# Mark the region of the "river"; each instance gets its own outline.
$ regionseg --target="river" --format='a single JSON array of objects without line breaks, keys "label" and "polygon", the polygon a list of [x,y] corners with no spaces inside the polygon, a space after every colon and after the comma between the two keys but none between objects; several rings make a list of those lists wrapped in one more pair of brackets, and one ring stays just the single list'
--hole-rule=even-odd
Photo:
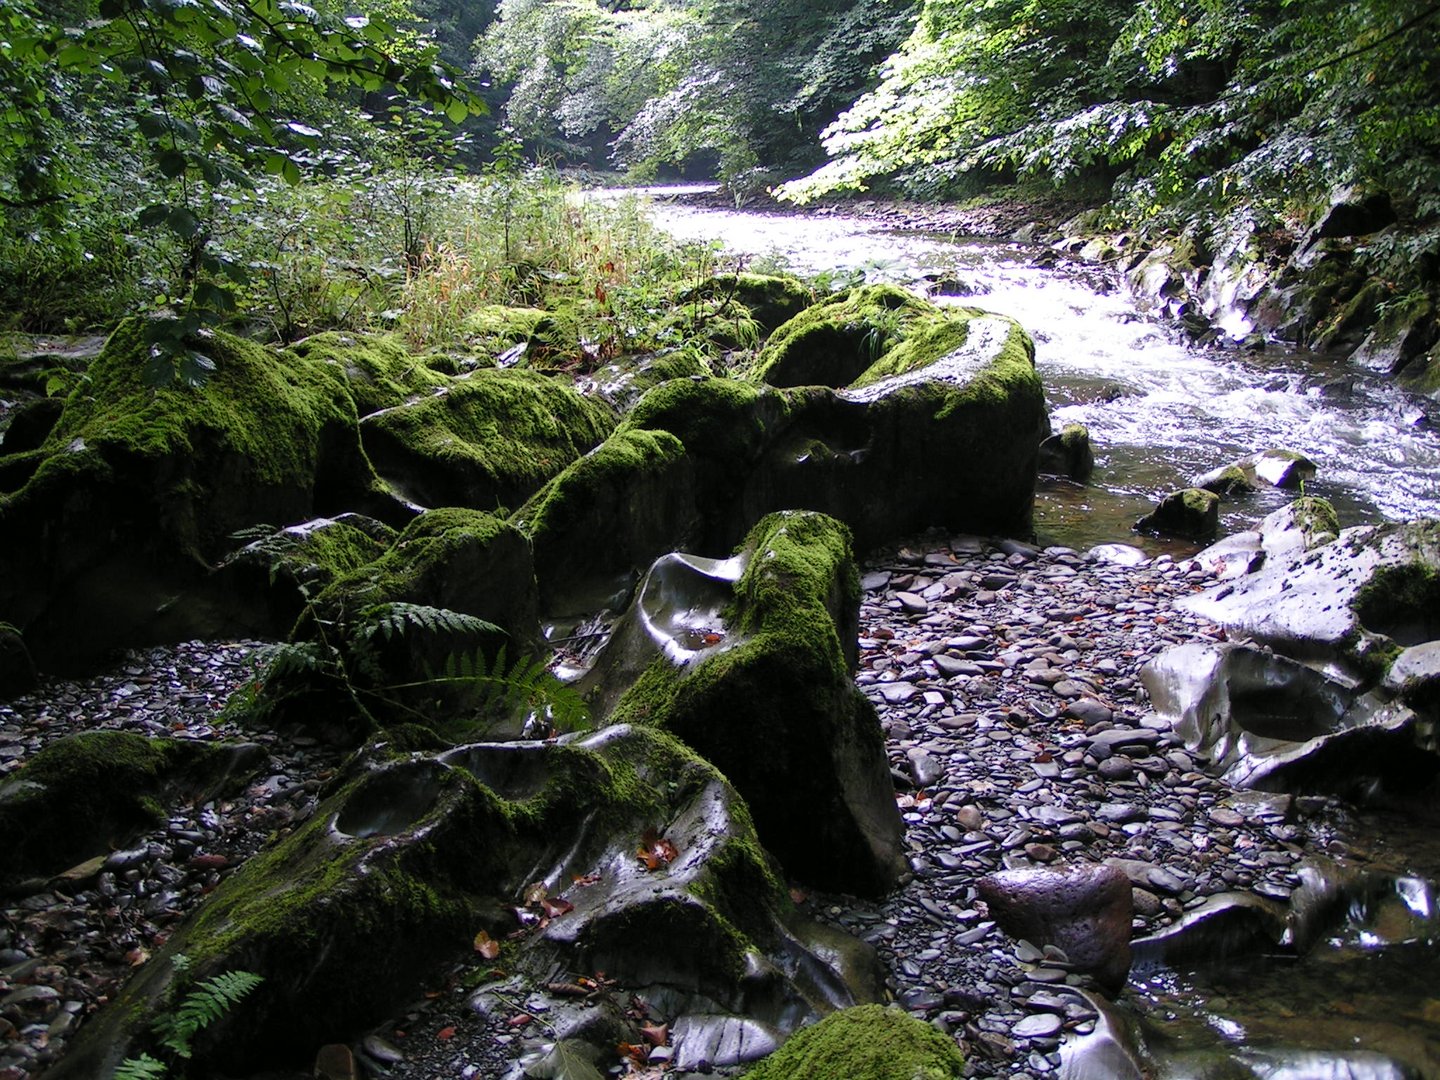
[{"label": "river", "polygon": [[[1330,499],[1345,525],[1440,515],[1440,441],[1420,403],[1381,380],[1326,357],[1288,348],[1201,347],[1139,308],[1113,268],[1071,260],[1039,246],[891,231],[880,223],[839,214],[785,215],[718,209],[685,201],[679,189],[653,189],[650,213],[663,230],[686,240],[721,242],[728,268],[785,269],[838,282],[883,281],[923,288],[942,280],[951,294],[936,301],[977,306],[1013,316],[1031,333],[1054,424],[1077,420],[1089,427],[1096,450],[1097,471],[1089,485],[1044,479],[1036,499],[1038,538],[1077,547],[1120,540],[1184,554],[1195,549],[1134,536],[1129,526],[1161,496],[1203,471],[1269,447],[1299,450],[1319,464],[1306,492]],[[1440,855],[1432,828],[1401,819],[1364,815],[1352,834],[1375,849],[1367,863],[1390,872],[1318,869],[1318,896],[1341,896],[1344,915],[1304,956],[1252,956],[1195,971],[1137,971],[1116,1015],[1134,1043],[1144,1045],[1147,1076],[1387,1080],[1440,1075],[1440,1005],[1433,979],[1440,966],[1440,917],[1435,901]],[[1272,489],[1225,505],[1222,531],[1244,529],[1292,496]],[[1089,1057],[1082,1040],[1061,1071],[1066,1080],[1111,1080],[1113,1059]]]},{"label": "river", "polygon": [[[937,302],[971,305],[1013,316],[1031,333],[1055,426],[1075,420],[1088,426],[1096,449],[1096,472],[1089,485],[1042,481],[1035,519],[1040,539],[1083,548],[1101,542],[1136,539],[1128,527],[1164,493],[1186,485],[1192,476],[1256,451],[1276,447],[1300,451],[1320,466],[1306,492],[1330,499],[1345,525],[1440,514],[1440,438],[1415,400],[1382,380],[1312,353],[1278,346],[1254,354],[1237,347],[1204,348],[1138,308],[1115,269],[1068,259],[1040,246],[894,231],[877,222],[835,213],[786,215],[714,208],[686,200],[704,188],[649,188],[651,217],[666,231],[685,240],[721,242],[724,262],[756,269],[783,268],[836,281],[884,281],[923,288],[940,280],[954,296],[935,296]],[[1222,531],[1241,530],[1288,499],[1287,493],[1268,491],[1223,506]],[[1178,545],[1144,541],[1151,549],[1183,551]]]}]

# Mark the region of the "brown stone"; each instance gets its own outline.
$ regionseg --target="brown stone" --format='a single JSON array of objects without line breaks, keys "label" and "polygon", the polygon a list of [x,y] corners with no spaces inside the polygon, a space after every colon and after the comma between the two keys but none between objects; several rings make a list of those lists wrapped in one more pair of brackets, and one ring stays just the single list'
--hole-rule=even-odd
[{"label": "brown stone", "polygon": [[1075,969],[1092,973],[1110,993],[1123,987],[1130,965],[1130,934],[1133,911],[1131,885],[1125,873],[1111,866],[1086,864],[1051,868],[1022,868],[999,871],[980,880],[979,891],[996,923],[1010,936],[1028,941],[1037,946],[1053,945],[1063,950]]},{"label": "brown stone", "polygon": [[328,1044],[321,1047],[317,1054],[313,1074],[316,1080],[356,1080],[357,1074],[355,1061],[351,1050],[345,1044]]}]

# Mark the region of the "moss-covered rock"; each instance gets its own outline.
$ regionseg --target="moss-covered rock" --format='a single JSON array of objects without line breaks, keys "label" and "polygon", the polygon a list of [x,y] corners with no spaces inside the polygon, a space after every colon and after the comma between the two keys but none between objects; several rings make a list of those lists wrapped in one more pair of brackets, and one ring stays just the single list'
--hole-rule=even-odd
[{"label": "moss-covered rock", "polygon": [[1038,466],[1041,473],[1066,477],[1083,483],[1090,478],[1094,468],[1094,453],[1088,429],[1083,424],[1070,423],[1065,425],[1059,433],[1048,436],[1040,445]]},{"label": "moss-covered rock", "polygon": [[362,423],[363,444],[377,471],[402,498],[423,507],[461,506],[484,510],[519,506],[543,484],[604,439],[614,427],[613,413],[602,403],[586,398],[558,381],[531,371],[479,370],[436,394],[367,416]]},{"label": "moss-covered rock", "polygon": [[37,675],[33,661],[18,629],[7,623],[0,622],[0,703],[27,692],[36,685]]},{"label": "moss-covered rock", "polygon": [[207,604],[217,609],[213,622],[226,625],[239,634],[273,638],[285,636],[305,610],[306,604],[338,577],[352,573],[382,557],[398,535],[397,531],[377,520],[356,514],[343,514],[335,518],[322,518],[275,530],[264,529],[262,534],[226,557],[209,580],[187,596],[186,604]]},{"label": "moss-covered rock", "polygon": [[25,766],[0,782],[0,833],[6,837],[7,856],[0,868],[0,887],[28,878],[54,875],[90,857],[109,852],[163,821],[164,808],[184,796],[205,801],[249,778],[267,759],[262,748],[254,744],[211,744],[188,740],[152,739],[133,733],[98,731],[67,736],[40,751]]},{"label": "moss-covered rock", "polygon": [[333,616],[384,603],[403,602],[441,608],[479,617],[500,626],[509,637],[511,654],[535,652],[539,642],[537,591],[529,541],[518,529],[493,515],[454,506],[428,511],[412,521],[379,557],[339,576],[316,597],[319,610]]},{"label": "moss-covered rock", "polygon": [[722,305],[738,306],[767,335],[798,315],[815,301],[815,293],[797,278],[748,272],[716,274],[695,287],[682,291],[676,299],[682,306],[698,300],[717,301]]},{"label": "moss-covered rock", "polygon": [[[668,550],[727,551],[765,514],[785,508],[813,509],[849,524],[862,550],[933,525],[975,532],[1029,533],[1038,447],[1048,427],[1030,341],[1011,319],[980,315],[965,322],[965,343],[933,363],[842,394],[818,386],[781,389],[728,379],[672,380],[648,392],[623,421],[611,441],[554,480],[516,516],[535,540],[541,588],[552,608],[580,590],[584,578],[594,583],[637,574]],[[597,518],[541,512],[553,498],[575,507],[640,507],[659,494],[665,499],[665,515],[612,518],[603,536],[596,533]],[[663,451],[636,434],[668,434]]]},{"label": "moss-covered rock", "polygon": [[600,396],[622,415],[630,411],[651,388],[675,379],[703,379],[712,375],[713,371],[702,350],[687,344],[652,353],[622,358],[596,371],[593,376],[594,393]]},{"label": "moss-covered rock", "polygon": [[133,319],[117,329],[89,370],[89,380],[67,399],[63,413],[31,466],[18,475],[24,486],[0,495],[0,613],[23,629],[39,666],[52,670],[75,669],[111,646],[216,633],[203,614],[174,601],[203,578],[215,561],[232,547],[231,533],[261,521],[303,521],[329,511],[364,508],[374,499],[372,473],[360,447],[354,405],[343,370],[329,363],[282,355],[218,332],[206,343],[218,369],[202,387],[146,386],[143,375],[149,348],[144,323]]},{"label": "moss-covered rock", "polygon": [[306,361],[326,364],[341,372],[360,416],[399,405],[413,396],[432,392],[449,384],[451,380],[447,375],[430,367],[426,359],[410,352],[399,338],[388,335],[367,335],[344,332],[327,332],[314,335],[289,347],[288,354]]},{"label": "moss-covered rock", "polygon": [[1218,528],[1220,497],[1211,491],[1192,487],[1173,492],[1163,497],[1154,510],[1134,523],[1133,528],[1137,531],[1204,541],[1213,539]]},{"label": "moss-covered rock", "polygon": [[[53,1076],[105,1078],[147,1030],[149,1019],[190,982],[224,970],[249,970],[265,976],[264,991],[250,996],[196,1040],[196,1069],[243,1070],[308,1065],[320,1044],[349,1041],[411,999],[441,962],[472,956],[478,930],[505,944],[504,965],[542,984],[597,969],[671,1011],[743,1010],[785,1030],[827,1006],[818,983],[839,1002],[875,1000],[880,988],[872,954],[861,945],[851,960],[807,950],[805,933],[771,861],[757,845],[742,802],[711,767],[659,732],[614,728],[579,740],[468,745],[439,755],[367,751],[305,826],[231,876],[74,1043]],[[171,958],[181,951],[192,959],[191,973],[177,986]],[[787,942],[801,951],[785,963],[811,973],[790,977],[777,961]],[[516,912],[534,911],[527,934]]]},{"label": "moss-covered rock", "polygon": [[[754,529],[735,561],[688,581],[662,561],[652,571],[635,604],[590,676],[599,710],[612,722],[652,724],[678,736],[718,767],[747,800],[762,840],[793,876],[824,887],[873,895],[889,890],[904,868],[900,825],[877,716],[852,681],[860,587],[846,528],[835,520],[810,512],[782,512],[765,517]],[[690,591],[698,587],[715,598],[710,604]]]},{"label": "moss-covered rock", "polygon": [[462,331],[469,346],[483,356],[510,365],[518,363],[543,368],[557,361],[573,360],[579,353],[580,329],[572,311],[550,311],[540,308],[488,304],[477,307],[462,321]]},{"label": "moss-covered rock", "polygon": [[950,323],[937,307],[894,285],[863,286],[828,298],[808,308],[775,330],[751,367],[750,377],[774,386],[787,387],[809,385],[840,387],[850,384],[913,334],[926,336],[932,344]]},{"label": "moss-covered rock", "polygon": [[956,1080],[963,1075],[965,1060],[954,1041],[930,1025],[898,1009],[876,1005],[863,1005],[837,1012],[791,1037],[781,1049],[744,1074],[747,1080]]}]

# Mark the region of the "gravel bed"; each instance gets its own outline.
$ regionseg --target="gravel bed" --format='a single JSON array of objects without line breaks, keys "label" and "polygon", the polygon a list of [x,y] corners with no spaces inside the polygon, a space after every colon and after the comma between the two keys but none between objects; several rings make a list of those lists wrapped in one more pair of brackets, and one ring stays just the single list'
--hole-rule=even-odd
[{"label": "gravel bed", "polygon": [[[1039,1077],[1057,1069],[1062,1036],[1089,1030],[1094,1013],[1075,989],[1090,985],[1058,956],[1007,939],[988,917],[975,883],[996,868],[1118,859],[1134,885],[1136,936],[1157,931],[1212,894],[1240,888],[1283,900],[1298,883],[1293,867],[1306,854],[1340,851],[1334,803],[1234,792],[1209,777],[1148,710],[1137,671],[1173,643],[1214,638],[1218,631],[1171,605],[1211,582],[1203,565],[1163,557],[1128,566],[1111,558],[1140,558],[1133,548],[1105,555],[1000,541],[932,536],[872,557],[865,566],[858,683],[880,711],[912,866],[903,887],[879,903],[821,894],[800,895],[803,908],[874,943],[886,963],[894,1000],[960,1040],[973,1077]],[[243,738],[263,743],[272,757],[263,778],[233,800],[177,809],[166,825],[109,858],[97,879],[0,900],[0,1080],[38,1078],[76,1028],[220,880],[252,852],[304,821],[340,755],[310,740],[236,729],[216,715],[229,694],[252,676],[254,643],[191,644],[131,653],[113,671],[86,681],[48,680],[33,694],[0,707],[0,775],[14,770],[39,748],[67,733],[99,727],[200,739]],[[362,1069],[397,1080],[499,1078],[527,1046],[546,1037],[545,1017],[518,993],[511,1007],[478,1011],[470,1005],[477,969],[469,958],[419,994],[415,1003],[355,1047]]]}]

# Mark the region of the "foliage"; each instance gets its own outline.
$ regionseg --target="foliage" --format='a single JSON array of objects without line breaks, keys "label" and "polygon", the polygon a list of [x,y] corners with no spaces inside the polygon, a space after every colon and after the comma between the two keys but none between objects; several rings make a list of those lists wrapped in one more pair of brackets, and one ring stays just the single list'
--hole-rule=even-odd
[{"label": "foliage", "polygon": [[[153,1025],[161,1046],[173,1060],[186,1061],[192,1057],[192,1040],[202,1030],[220,1019],[264,981],[263,976],[245,971],[229,971],[199,981],[172,1010],[159,1013]],[[147,1053],[125,1059],[116,1069],[115,1080],[159,1080],[168,1074],[169,1065]],[[183,976],[189,968],[189,959],[182,953],[175,956],[173,962],[177,976]]]},{"label": "foliage", "polygon": [[479,44],[478,62],[511,87],[506,116],[522,135],[569,154],[588,153],[593,160],[608,142],[615,162],[647,174],[660,165],[711,167],[739,196],[763,186],[774,170],[809,166],[816,160],[818,128],[843,104],[867,85],[873,65],[904,36],[915,9],[911,0],[825,0],[821,3],[695,0],[685,3],[598,4],[593,0],[502,0],[496,21]]},{"label": "foliage", "polygon": [[1017,176],[1048,176],[1058,183],[1096,172],[1115,180],[1120,209],[1132,219],[1217,214],[1244,202],[1272,221],[1300,211],[1337,185],[1377,179],[1427,219],[1440,214],[1432,179],[1440,159],[1440,59],[1430,42],[1440,9],[1432,0],[1352,0],[1324,7],[1290,0],[1267,0],[1241,5],[1218,0],[926,0],[921,19],[904,47],[886,63],[880,85],[857,101],[824,134],[831,162],[780,192],[797,201],[883,181],[928,196],[961,192],[974,183]]},{"label": "foliage", "polygon": [[[307,695],[316,688],[347,700],[377,728],[397,717],[435,723],[439,719],[413,706],[413,691],[436,692],[449,688],[469,691],[465,706],[474,716],[490,722],[523,713],[528,726],[545,730],[572,731],[586,726],[589,716],[579,693],[550,674],[542,660],[521,655],[508,665],[503,644],[496,650],[484,644],[504,635],[503,628],[478,617],[421,604],[394,602],[368,606],[353,616],[324,617],[312,604],[306,615],[315,637],[271,646],[262,651],[263,683],[270,688],[272,706],[290,696]],[[408,658],[396,665],[390,645],[422,647],[426,639],[448,643],[482,640],[480,644],[468,649],[446,648],[443,659],[435,665],[421,652],[417,665]]]},{"label": "foliage", "polygon": [[[433,106],[455,123],[483,105],[434,58],[434,47],[380,13],[390,8],[403,17],[409,10],[388,0],[371,0],[372,14],[337,18],[295,0],[114,0],[78,0],[45,13],[32,0],[16,0],[0,14],[0,81],[6,104],[0,111],[0,205],[6,209],[8,241],[38,239],[63,280],[101,251],[111,265],[118,235],[139,235],[160,246],[168,266],[150,301],[171,316],[158,322],[154,350],[176,376],[194,383],[214,366],[196,342],[202,329],[219,324],[235,311],[248,268],[228,254],[221,238],[235,207],[247,203],[257,174],[278,176],[293,184],[322,160],[323,124],[334,118],[333,96],[373,94],[389,89]],[[109,204],[98,243],[86,237],[87,208]],[[14,275],[19,259],[7,258],[0,283]],[[35,286],[23,279],[10,287],[28,296]],[[30,312],[31,320],[44,323],[44,312]]]}]

